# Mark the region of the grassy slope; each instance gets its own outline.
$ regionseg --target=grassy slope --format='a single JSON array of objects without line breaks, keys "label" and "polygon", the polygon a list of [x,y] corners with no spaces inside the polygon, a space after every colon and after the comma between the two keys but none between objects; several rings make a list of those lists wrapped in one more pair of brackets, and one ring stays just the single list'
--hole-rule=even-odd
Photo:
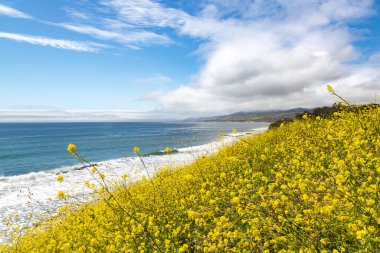
[{"label": "grassy slope", "polygon": [[360,113],[339,112],[331,119],[302,119],[262,134],[250,137],[222,150],[216,155],[200,159],[191,165],[174,169],[164,169],[151,180],[145,180],[123,188],[124,181],[119,182],[119,189],[111,194],[101,189],[99,194],[104,200],[76,208],[72,207],[62,208],[59,216],[30,230],[9,248],[3,247],[3,251],[17,252],[125,252],[149,251],[174,252],[267,252],[308,250],[312,252],[322,251],[349,252],[356,251],[379,252],[380,234],[379,178],[380,172],[380,109],[363,109]]}]

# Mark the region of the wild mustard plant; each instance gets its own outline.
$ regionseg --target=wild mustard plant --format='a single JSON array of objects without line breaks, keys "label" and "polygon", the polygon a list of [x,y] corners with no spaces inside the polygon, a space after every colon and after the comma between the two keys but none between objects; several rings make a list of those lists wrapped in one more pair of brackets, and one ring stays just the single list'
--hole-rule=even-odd
[{"label": "wild mustard plant", "polygon": [[67,148],[68,152],[74,155],[76,154],[76,145],[74,144],[69,144]]},{"label": "wild mustard plant", "polygon": [[64,177],[62,175],[58,175],[60,176],[57,176],[56,180],[59,182],[63,182],[64,181]]},{"label": "wild mustard plant", "polygon": [[[380,106],[370,105],[354,110],[350,107],[344,107],[329,118],[306,115],[300,119],[264,133],[245,138],[241,141],[221,149],[217,154],[200,158],[191,165],[175,168],[165,168],[144,180],[131,182],[126,175],[111,188],[94,166],[93,174],[98,183],[99,199],[80,205],[66,205],[60,209],[57,215],[29,228],[19,237],[14,236],[12,241],[0,248],[0,252],[380,252]],[[79,159],[85,161],[73,148],[67,149]],[[139,148],[135,147],[134,151],[142,159]],[[335,96],[334,90],[331,86],[327,89]]]}]

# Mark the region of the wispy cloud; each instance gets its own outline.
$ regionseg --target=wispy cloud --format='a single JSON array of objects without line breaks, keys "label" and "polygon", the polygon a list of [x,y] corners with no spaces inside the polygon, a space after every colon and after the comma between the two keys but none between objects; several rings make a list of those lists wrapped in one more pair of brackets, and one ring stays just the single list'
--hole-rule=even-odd
[{"label": "wispy cloud", "polygon": [[156,1],[144,0],[125,1],[119,0],[102,0],[101,4],[110,8],[115,11],[119,19],[123,20],[131,24],[139,26],[156,27],[170,27],[174,28],[182,25],[184,21],[190,17],[186,12],[172,8],[168,8]]},{"label": "wispy cloud", "polygon": [[[97,52],[103,48],[107,48],[108,46],[103,44],[92,42],[84,42],[68,40],[60,39],[54,39],[49,37],[41,36],[36,36],[21,34],[4,32],[0,32],[0,38],[3,38],[11,40],[44,46],[47,46],[62,49],[78,51],[85,52]],[[54,23],[48,22],[35,18],[30,15],[5,5],[0,4],[0,15],[9,16],[15,18],[32,19],[36,22],[49,25],[54,25]]]},{"label": "wispy cloud", "polygon": [[3,15],[16,18],[32,19],[33,17],[25,13],[10,7],[2,4],[0,4],[0,15]]},{"label": "wispy cloud", "polygon": [[135,80],[136,84],[141,85],[151,85],[156,86],[169,84],[173,82],[173,80],[169,77],[159,73],[151,76],[138,79]]},{"label": "wispy cloud", "polygon": [[50,38],[46,37],[26,35],[22,34],[9,33],[5,32],[0,32],[0,38],[3,38],[16,41],[21,42],[43,46],[47,46],[62,49],[78,51],[85,52],[98,52],[101,48],[105,47],[105,45],[88,42],[78,42],[69,40],[55,39]]},{"label": "wispy cloud", "polygon": [[[45,25],[60,27],[73,32],[89,35],[93,38],[111,42],[116,42],[132,49],[139,49],[143,46],[152,45],[168,45],[174,42],[165,34],[159,34],[133,25],[127,24],[116,18],[99,17],[89,11],[84,12],[68,7],[63,8],[68,14],[71,17],[76,21],[75,23],[61,22],[59,23],[47,21],[40,19],[34,18],[28,14],[7,6],[0,4],[0,15],[10,16],[16,18],[23,18],[32,19],[35,21]],[[37,44],[37,40],[23,40],[23,41]],[[94,50],[77,50],[80,51],[86,51],[91,52]],[[81,42],[75,42],[78,44],[84,44]],[[81,22],[89,23],[87,24],[81,24]],[[96,13],[96,9],[92,11]],[[55,45],[57,43],[50,43]],[[62,48],[68,49],[64,47],[58,47]],[[71,48],[74,45],[70,45]]]},{"label": "wispy cloud", "polygon": [[[228,21],[228,22],[217,19],[219,16],[216,7],[212,9],[213,5],[208,5],[196,16],[189,14],[183,10],[167,7],[158,1],[146,0],[124,1],[122,0],[103,0],[100,5],[107,7],[109,12],[113,13],[117,18],[119,20],[125,23],[139,27],[143,27],[147,29],[158,28],[169,28],[173,29],[182,35],[184,35],[201,38],[209,38],[223,31],[226,23],[226,29],[228,29],[235,23]],[[234,4],[238,5],[241,1],[238,1]]]},{"label": "wispy cloud", "polygon": [[63,23],[51,23],[51,24],[65,28],[65,29],[80,33],[89,35],[98,39],[115,41],[125,45],[135,47],[141,45],[160,44],[160,45],[173,43],[171,39],[165,35],[160,35],[153,32],[145,31],[129,31],[124,33],[110,30],[106,30],[87,25],[83,25]]}]

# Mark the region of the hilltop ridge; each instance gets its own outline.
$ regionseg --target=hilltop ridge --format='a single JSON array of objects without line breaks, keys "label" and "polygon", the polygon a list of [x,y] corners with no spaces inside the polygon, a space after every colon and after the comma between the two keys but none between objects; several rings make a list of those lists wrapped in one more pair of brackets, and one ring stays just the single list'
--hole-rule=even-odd
[{"label": "hilltop ridge", "polygon": [[227,121],[236,122],[252,121],[263,122],[274,122],[283,119],[293,119],[299,114],[307,112],[310,112],[314,109],[302,108],[295,108],[287,110],[262,110],[246,112],[242,111],[243,112],[236,112],[231,114],[216,116],[207,117],[191,118],[186,119],[183,121],[192,122],[229,122]]}]

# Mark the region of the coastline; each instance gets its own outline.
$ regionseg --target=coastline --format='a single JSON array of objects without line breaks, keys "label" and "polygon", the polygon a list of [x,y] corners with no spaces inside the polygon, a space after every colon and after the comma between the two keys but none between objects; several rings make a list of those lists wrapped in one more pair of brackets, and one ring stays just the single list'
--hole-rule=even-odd
[{"label": "coastline", "polygon": [[[0,232],[4,232],[8,229],[6,225],[6,220],[10,215],[19,217],[15,220],[21,225],[25,225],[30,221],[29,212],[36,216],[46,213],[55,213],[58,208],[65,204],[56,197],[58,191],[63,191],[72,196],[77,196],[84,201],[89,201],[85,198],[90,195],[91,190],[83,185],[86,180],[92,183],[93,179],[87,168],[81,166],[75,165],[39,172],[34,172],[22,175],[6,177],[0,177],[1,192],[0,205]],[[251,131],[225,135],[219,140],[201,145],[179,148],[176,153],[161,155],[156,155],[144,156],[143,159],[147,169],[146,171],[139,157],[128,157],[96,162],[96,166],[109,182],[121,179],[122,175],[126,173],[128,176],[128,182],[132,182],[138,180],[147,175],[147,171],[151,175],[166,166],[175,167],[189,164],[202,156],[210,155],[216,152],[222,147],[238,140],[236,137],[243,137],[264,132],[269,128],[265,127],[252,129]],[[65,179],[63,182],[57,182],[55,178],[59,175],[63,175]]]}]

